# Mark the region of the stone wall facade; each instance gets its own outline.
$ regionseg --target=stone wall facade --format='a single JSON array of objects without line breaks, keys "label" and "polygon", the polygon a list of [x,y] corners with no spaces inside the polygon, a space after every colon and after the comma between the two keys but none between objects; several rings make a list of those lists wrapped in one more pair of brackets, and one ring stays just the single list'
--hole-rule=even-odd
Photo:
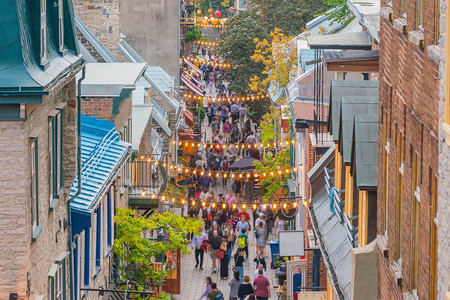
[{"label": "stone wall facade", "polygon": [[[382,14],[381,20],[380,59],[379,127],[378,142],[378,187],[377,212],[378,240],[387,242],[387,252],[380,247],[378,262],[379,267],[378,299],[401,299],[405,297],[424,299],[430,299],[431,237],[432,220],[431,209],[432,178],[438,176],[438,158],[439,80],[438,65],[433,54],[434,46],[434,1],[425,0],[423,31],[415,30],[415,2],[407,2],[407,21],[400,14],[401,0],[394,0],[391,7],[381,8],[391,12],[393,17],[391,22],[388,14]],[[419,212],[418,241],[418,270],[413,270],[414,203],[417,203]],[[418,190],[413,185],[413,153],[418,153]],[[398,180],[397,153],[402,153],[403,157],[400,181]],[[401,183],[402,208],[398,212],[398,187]],[[397,135],[402,141],[403,147],[397,152]],[[413,284],[413,276],[418,273],[417,289]],[[423,48],[416,38],[423,36]],[[386,174],[383,161],[386,154],[387,164]],[[404,24],[408,26],[404,34]],[[396,218],[399,212],[402,219]],[[387,198],[383,195],[387,189]],[[399,253],[395,253],[398,245]]]},{"label": "stone wall facade", "polygon": [[437,280],[437,295],[438,299],[444,299],[446,296],[450,299],[450,225],[448,220],[450,220],[450,140],[447,133],[443,129],[445,121],[445,110],[450,108],[445,108],[445,101],[450,95],[446,95],[446,84],[450,84],[447,80],[446,75],[446,69],[450,63],[446,58],[447,34],[446,30],[447,24],[447,1],[442,0],[440,3],[440,24],[441,32],[439,42],[439,52],[440,62],[439,66],[440,86],[439,121],[439,139],[440,143],[439,152],[439,170],[438,193],[438,205],[436,221],[438,228],[438,257]]},{"label": "stone wall facade", "polygon": [[[68,251],[67,202],[69,192],[76,174],[77,145],[76,126],[76,113],[77,101],[75,91],[75,78],[71,76],[48,95],[44,96],[41,104],[28,104],[25,109],[27,120],[23,121],[0,121],[0,162],[2,166],[0,170],[0,198],[3,204],[0,214],[0,279],[0,299],[9,299],[10,293],[18,293],[19,299],[33,299],[37,296],[42,296],[48,300],[48,274],[56,258]],[[54,208],[50,211],[49,170],[49,135],[48,131],[49,115],[57,105],[64,103],[68,104],[63,108],[63,183],[64,190]],[[30,145],[31,141],[29,137],[31,132],[37,133],[38,145],[38,222],[42,229],[36,241],[32,242],[31,207],[31,184]],[[68,260],[66,260],[66,273],[64,277],[66,281],[67,293],[69,292],[69,275]]]},{"label": "stone wall facade", "polygon": [[[118,49],[121,36],[121,25],[120,4],[120,0],[74,0],[74,8],[75,12],[78,16],[107,49],[120,61],[126,61],[126,60]],[[134,17],[133,21],[137,21]]]},{"label": "stone wall facade", "polygon": [[171,75],[178,79],[179,66],[178,39],[177,39],[179,28],[179,0],[125,0],[120,2],[121,20],[122,32],[126,35],[125,39],[142,58],[147,61],[149,65],[159,65]]}]

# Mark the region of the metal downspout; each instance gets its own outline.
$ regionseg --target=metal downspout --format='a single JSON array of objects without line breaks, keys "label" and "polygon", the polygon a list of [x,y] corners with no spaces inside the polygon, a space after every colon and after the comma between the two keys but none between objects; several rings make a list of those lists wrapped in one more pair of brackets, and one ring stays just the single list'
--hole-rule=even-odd
[{"label": "metal downspout", "polygon": [[69,232],[68,235],[69,267],[69,279],[70,299],[73,300],[74,298],[73,261],[72,236],[71,211],[71,203],[81,192],[81,83],[85,78],[85,64],[82,69],[82,76],[78,79],[77,94],[77,157],[77,169],[78,187],[76,193],[71,197],[69,199],[67,203],[68,219]]}]

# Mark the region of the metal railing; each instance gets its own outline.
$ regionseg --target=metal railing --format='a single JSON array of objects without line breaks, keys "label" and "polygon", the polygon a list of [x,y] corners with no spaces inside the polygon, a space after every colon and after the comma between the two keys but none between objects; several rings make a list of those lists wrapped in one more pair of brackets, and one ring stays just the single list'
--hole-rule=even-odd
[{"label": "metal railing", "polygon": [[354,248],[358,246],[358,241],[357,236],[358,232],[358,228],[351,224],[351,219],[346,214],[344,210],[345,205],[345,201],[341,199],[339,195],[339,191],[330,184],[331,177],[327,168],[324,168],[325,178],[325,186],[327,191],[331,199],[330,190],[332,193],[332,197],[330,205],[330,210],[334,209],[334,212],[332,211],[338,218],[341,224],[345,225],[346,231],[346,237],[352,246]]},{"label": "metal railing", "polygon": [[[131,183],[129,191],[129,195],[130,199],[151,199],[154,194],[158,195],[161,191],[161,189],[164,185],[164,180],[163,168],[160,164],[156,165],[152,163],[148,163],[147,160],[135,159],[127,163],[131,165],[132,174],[131,179]],[[138,159],[141,155],[147,157],[145,158],[151,157],[153,161],[160,160],[160,155],[148,154],[137,154]]]}]

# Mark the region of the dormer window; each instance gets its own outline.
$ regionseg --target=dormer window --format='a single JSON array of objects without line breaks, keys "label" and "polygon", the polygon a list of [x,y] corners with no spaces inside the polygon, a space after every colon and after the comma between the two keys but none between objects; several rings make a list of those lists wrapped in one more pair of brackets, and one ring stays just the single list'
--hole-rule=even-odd
[{"label": "dormer window", "polygon": [[41,13],[40,20],[40,57],[41,65],[44,65],[46,60],[46,49],[47,43],[46,38],[47,34],[46,21],[46,0],[40,0],[40,8]]},{"label": "dormer window", "polygon": [[62,52],[64,51],[64,33],[63,14],[63,2],[62,0],[58,0],[58,18],[59,36],[59,51]]}]

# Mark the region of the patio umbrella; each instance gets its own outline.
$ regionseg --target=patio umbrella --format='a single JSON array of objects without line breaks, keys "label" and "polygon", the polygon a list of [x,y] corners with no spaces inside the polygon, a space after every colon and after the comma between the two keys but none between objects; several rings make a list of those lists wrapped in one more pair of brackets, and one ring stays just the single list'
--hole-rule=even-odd
[{"label": "patio umbrella", "polygon": [[253,161],[257,161],[256,159],[252,158],[244,158],[240,160],[233,163],[229,168],[231,170],[251,170],[255,168],[253,164]]}]

